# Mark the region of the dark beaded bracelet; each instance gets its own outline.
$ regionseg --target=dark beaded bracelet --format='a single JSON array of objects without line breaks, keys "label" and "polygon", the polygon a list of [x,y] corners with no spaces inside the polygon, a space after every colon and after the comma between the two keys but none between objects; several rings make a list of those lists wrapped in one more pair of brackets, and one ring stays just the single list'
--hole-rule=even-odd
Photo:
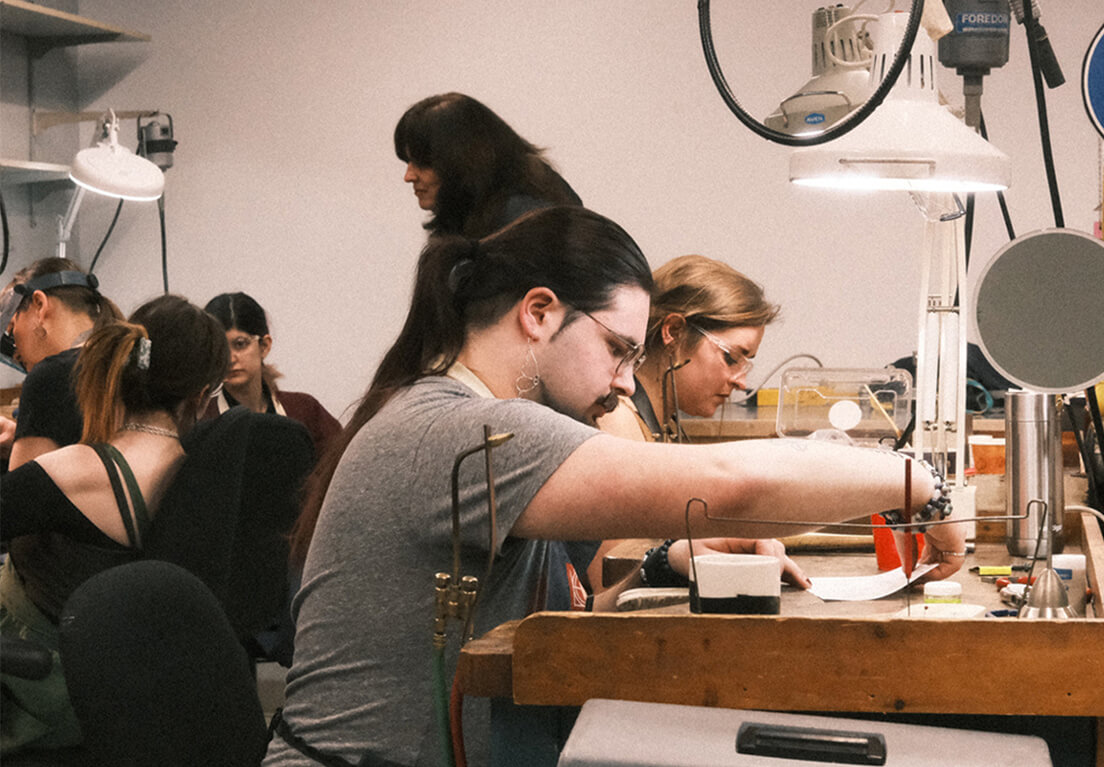
[{"label": "dark beaded bracelet", "polygon": [[[919,464],[930,471],[933,477],[934,488],[932,497],[925,506],[915,514],[913,521],[921,524],[928,522],[944,519],[949,516],[952,510],[950,495],[950,486],[946,481],[931,464],[924,460],[914,458]],[[882,513],[885,522],[890,525],[899,525],[904,523],[901,509],[894,509]]]},{"label": "dark beaded bracelet", "polygon": [[668,559],[669,548],[674,543],[674,539],[668,539],[661,546],[650,549],[645,555],[640,571],[642,580],[647,587],[685,587],[689,585],[689,579],[673,570]]}]

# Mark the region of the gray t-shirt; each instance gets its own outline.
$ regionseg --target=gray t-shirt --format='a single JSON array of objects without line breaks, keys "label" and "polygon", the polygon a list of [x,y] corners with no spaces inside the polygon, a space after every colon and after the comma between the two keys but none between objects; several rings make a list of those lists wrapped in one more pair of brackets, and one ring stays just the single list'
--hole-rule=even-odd
[{"label": "gray t-shirt", "polygon": [[[293,608],[297,623],[294,662],[288,676],[284,717],[293,733],[314,747],[356,763],[366,750],[400,764],[438,764],[439,751],[434,729],[431,679],[435,573],[452,570],[451,471],[457,454],[482,442],[485,423],[495,433],[512,432],[515,437],[492,452],[496,485],[498,550],[489,583],[481,583],[475,635],[543,607],[558,543],[508,538],[509,530],[550,475],[583,442],[599,432],[533,401],[484,399],[456,380],[436,377],[422,379],[398,394],[360,430],[346,450],[326,495]],[[484,458],[479,452],[463,461],[460,474],[461,574],[483,578],[488,552],[488,516]],[[315,764],[275,736],[265,766]],[[461,627],[451,621],[446,683],[451,685]]]}]

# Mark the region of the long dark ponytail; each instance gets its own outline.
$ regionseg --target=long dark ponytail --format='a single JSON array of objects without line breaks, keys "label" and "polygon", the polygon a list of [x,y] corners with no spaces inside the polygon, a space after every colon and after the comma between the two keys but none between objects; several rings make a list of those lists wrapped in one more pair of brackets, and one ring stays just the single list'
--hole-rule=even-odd
[{"label": "long dark ponytail", "polygon": [[633,239],[616,223],[580,206],[558,206],[531,212],[499,232],[478,241],[457,237],[430,238],[419,258],[411,306],[400,334],[383,358],[368,389],[341,435],[332,441],[309,480],[305,508],[292,533],[292,558],[303,561],[323,500],[341,457],[354,436],[396,393],[422,377],[443,374],[454,364],[465,342],[467,330],[485,327],[497,321],[532,288],[542,286],[551,289],[566,305],[581,311],[593,312],[608,307],[615,289],[629,285],[651,292],[652,280],[649,265]]}]

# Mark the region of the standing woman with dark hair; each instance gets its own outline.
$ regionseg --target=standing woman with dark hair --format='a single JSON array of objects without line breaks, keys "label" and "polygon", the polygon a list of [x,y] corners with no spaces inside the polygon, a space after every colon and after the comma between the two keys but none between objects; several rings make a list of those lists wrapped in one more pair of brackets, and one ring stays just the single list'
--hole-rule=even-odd
[{"label": "standing woman with dark hair", "polygon": [[431,235],[460,234],[472,238],[481,238],[496,231],[530,210],[551,205],[581,205],[580,197],[543,157],[543,151],[520,136],[492,110],[470,96],[452,92],[426,98],[411,106],[404,114],[394,130],[395,155],[407,165],[404,181],[411,183],[421,208],[433,214],[425,226]]},{"label": "standing woman with dark hair", "polygon": [[275,382],[281,375],[266,359],[273,346],[265,311],[252,297],[242,292],[220,294],[208,302],[204,309],[222,323],[230,353],[230,366],[220,395],[212,400],[203,417],[212,418],[236,405],[243,405],[256,413],[273,413],[289,417],[303,424],[311,434],[316,453],[322,451],[330,439],[340,431],[341,425],[311,394],[279,390]]},{"label": "standing woman with dark hair", "polygon": [[221,384],[229,359],[221,326],[207,314],[178,296],[162,296],[140,307],[129,322],[113,323],[93,333],[84,344],[76,365],[76,397],[84,418],[81,443],[60,448],[5,474],[2,479],[3,509],[0,519],[0,539],[16,542],[0,575],[0,630],[3,634],[32,640],[54,651],[54,669],[48,678],[36,682],[3,675],[3,711],[0,720],[0,751],[6,754],[26,746],[54,748],[80,743],[80,730],[69,702],[58,655],[58,619],[67,598],[83,581],[108,568],[140,558],[144,540],[158,524],[157,512],[168,487],[185,456],[179,439],[194,425],[210,394]]},{"label": "standing woman with dark hair", "polygon": [[80,347],[93,331],[123,318],[117,307],[100,293],[95,277],[85,274],[74,262],[61,258],[46,258],[18,272],[0,296],[0,324],[4,331],[3,354],[28,371],[22,389],[9,465],[11,469],[59,447],[76,443],[81,435],[81,417],[72,387],[72,372]]}]

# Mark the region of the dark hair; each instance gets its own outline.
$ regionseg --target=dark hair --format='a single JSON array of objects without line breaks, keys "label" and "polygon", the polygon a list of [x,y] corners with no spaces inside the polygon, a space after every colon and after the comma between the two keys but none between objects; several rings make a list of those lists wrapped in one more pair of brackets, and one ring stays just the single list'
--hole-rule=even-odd
[{"label": "dark hair", "polygon": [[459,93],[451,92],[426,98],[411,106],[398,122],[394,134],[395,152],[400,160],[434,170],[441,183],[432,217],[424,226],[434,235],[457,234],[475,238],[486,236],[508,223],[507,202],[512,195],[524,195],[546,205],[579,204],[579,197],[543,157],[543,151],[520,136],[494,112],[476,99]]},{"label": "dark hair", "polygon": [[238,330],[249,334],[261,336],[269,334],[269,330],[266,313],[256,300],[244,292],[223,293],[211,299],[203,308],[221,323],[225,331]]},{"label": "dark hair", "polygon": [[[93,328],[98,330],[106,325],[123,319],[123,314],[114,303],[99,292],[96,278],[88,275],[91,285],[65,284],[46,288],[42,291],[49,296],[58,300],[71,311],[88,316],[93,322]],[[27,283],[46,275],[67,272],[87,273],[81,267],[66,258],[50,257],[35,262],[16,273],[10,283],[14,286]],[[18,313],[26,309],[33,293],[26,293],[15,311]]]},{"label": "dark hair", "polygon": [[331,441],[309,481],[307,503],[292,533],[292,557],[304,557],[324,496],[345,448],[359,431],[397,392],[422,377],[443,374],[458,358],[468,331],[495,323],[533,287],[547,287],[572,310],[565,322],[578,312],[596,312],[609,306],[615,289],[628,286],[651,292],[653,283],[649,265],[634,240],[615,222],[579,206],[559,206],[532,211],[495,234],[478,241],[458,237],[432,238],[420,254],[410,309],[400,334],[383,358],[368,389],[340,436]]},{"label": "dark hair", "polygon": [[[238,330],[245,333],[262,337],[270,334],[266,312],[257,301],[243,291],[233,293],[223,293],[210,300],[204,309],[218,320],[225,331]],[[271,392],[278,390],[276,382],[282,375],[274,366],[266,362],[261,363],[261,377]]]},{"label": "dark hair", "polygon": [[[132,314],[128,322],[115,323],[94,332],[82,348],[75,368],[77,400],[84,416],[83,442],[105,442],[122,425],[117,422],[117,405],[121,404],[129,414],[167,409],[183,432],[193,424],[200,408],[197,398],[204,388],[212,388],[222,381],[229,366],[229,353],[223,330],[212,316],[177,295],[164,295],[145,303]],[[142,339],[149,339],[148,360],[142,359]]]}]

